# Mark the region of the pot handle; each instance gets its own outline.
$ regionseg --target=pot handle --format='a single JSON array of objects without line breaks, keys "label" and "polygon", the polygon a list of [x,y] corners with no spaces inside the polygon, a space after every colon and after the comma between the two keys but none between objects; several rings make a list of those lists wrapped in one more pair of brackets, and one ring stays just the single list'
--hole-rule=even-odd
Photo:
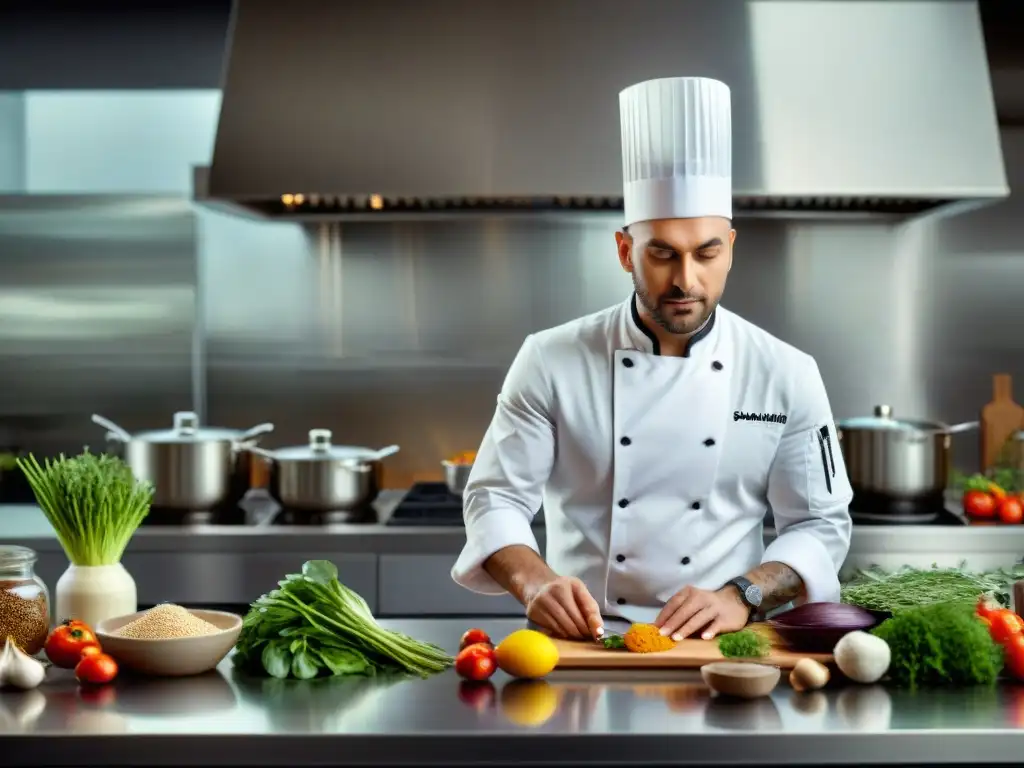
[{"label": "pot handle", "polygon": [[375,451],[364,458],[365,461],[378,461],[391,456],[399,452],[400,448],[398,445],[391,445],[376,451]]},{"label": "pot handle", "polygon": [[257,425],[239,435],[237,439],[238,443],[244,443],[271,432],[275,429],[274,424],[270,423],[264,423]]},{"label": "pot handle", "polygon": [[237,444],[237,450],[246,451],[272,461],[275,460],[275,456],[273,452],[259,447],[250,442],[242,442]]},{"label": "pot handle", "polygon": [[948,427],[943,430],[939,430],[939,434],[956,434],[973,430],[979,428],[981,422],[975,421],[971,422],[966,422],[948,426]]},{"label": "pot handle", "polygon": [[93,414],[91,417],[92,422],[106,429],[110,436],[122,442],[126,443],[131,441],[131,435],[125,430],[110,420],[98,414]]}]

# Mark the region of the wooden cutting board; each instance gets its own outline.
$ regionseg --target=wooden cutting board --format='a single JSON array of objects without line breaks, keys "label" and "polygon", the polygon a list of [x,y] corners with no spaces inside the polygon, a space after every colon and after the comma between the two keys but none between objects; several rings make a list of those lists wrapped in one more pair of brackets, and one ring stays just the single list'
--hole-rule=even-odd
[{"label": "wooden cutting board", "polygon": [[[675,669],[698,668],[708,663],[726,660],[718,651],[717,641],[712,640],[687,639],[680,642],[673,648],[663,652],[642,654],[621,650],[610,650],[592,642],[569,641],[555,639],[559,654],[557,669]],[[811,658],[822,663],[828,664],[834,662],[831,654],[798,653],[774,647],[770,655],[756,660],[761,663],[770,664],[785,669],[792,669],[801,659]]]},{"label": "wooden cutting board", "polygon": [[981,413],[980,430],[982,470],[988,470],[997,464],[1000,453],[1007,441],[1013,434],[1024,426],[1024,408],[1013,400],[1011,375],[1007,374],[995,374],[993,378],[993,400],[984,406]]}]

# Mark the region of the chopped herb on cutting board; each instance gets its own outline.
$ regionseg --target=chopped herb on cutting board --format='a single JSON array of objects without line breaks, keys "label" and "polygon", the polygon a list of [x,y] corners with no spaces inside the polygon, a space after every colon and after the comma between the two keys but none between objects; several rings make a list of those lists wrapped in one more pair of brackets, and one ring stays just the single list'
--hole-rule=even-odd
[{"label": "chopped herb on cutting board", "polygon": [[604,648],[612,650],[626,650],[625,639],[620,635],[608,635],[601,640]]},{"label": "chopped herb on cutting board", "polygon": [[745,629],[740,631],[719,635],[717,642],[720,653],[724,656],[730,658],[751,658],[767,656],[770,651],[770,641],[752,629]]}]

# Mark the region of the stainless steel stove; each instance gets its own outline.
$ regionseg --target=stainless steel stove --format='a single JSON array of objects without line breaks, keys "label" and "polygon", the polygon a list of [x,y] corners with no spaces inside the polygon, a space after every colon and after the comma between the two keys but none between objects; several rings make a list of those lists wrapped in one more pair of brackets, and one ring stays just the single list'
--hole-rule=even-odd
[{"label": "stainless steel stove", "polygon": [[[445,483],[425,482],[415,484],[406,494],[388,518],[385,525],[395,526],[463,527],[464,523],[463,516],[463,500],[461,495],[452,494]],[[543,509],[533,519],[532,526],[541,527],[544,523]]]}]

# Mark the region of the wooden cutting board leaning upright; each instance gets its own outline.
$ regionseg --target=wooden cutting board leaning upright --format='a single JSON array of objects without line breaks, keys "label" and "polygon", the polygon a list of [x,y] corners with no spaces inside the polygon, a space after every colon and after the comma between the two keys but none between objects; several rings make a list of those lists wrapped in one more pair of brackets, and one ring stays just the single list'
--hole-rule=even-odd
[{"label": "wooden cutting board leaning upright", "polygon": [[1009,374],[994,374],[993,379],[993,400],[982,408],[980,423],[981,454],[982,470],[987,471],[997,464],[1006,442],[1019,430],[1024,428],[1024,408],[1013,400],[1012,379]]}]

